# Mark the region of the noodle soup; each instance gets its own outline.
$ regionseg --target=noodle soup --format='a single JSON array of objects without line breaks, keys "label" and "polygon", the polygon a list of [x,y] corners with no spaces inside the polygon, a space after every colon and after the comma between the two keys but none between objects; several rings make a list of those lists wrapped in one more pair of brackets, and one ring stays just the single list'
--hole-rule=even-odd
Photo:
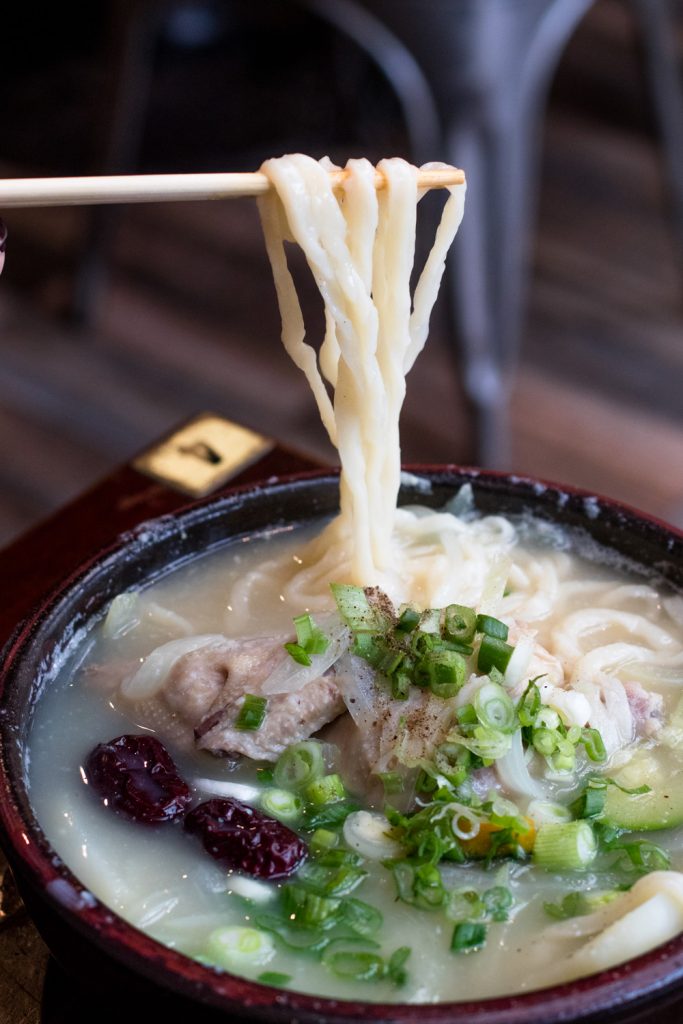
[{"label": "noodle soup", "polygon": [[[197,710],[168,704],[163,691],[186,670],[215,670],[210,637],[279,650],[260,677],[248,677],[251,695],[301,683],[306,670],[282,645],[300,640],[291,621],[305,612],[299,573],[311,555],[311,531],[235,545],[195,561],[143,591],[119,597],[38,705],[31,743],[31,797],[47,837],[76,875],[108,906],[163,943],[226,970],[290,989],[341,998],[409,1002],[468,999],[529,990],[585,974],[649,948],[678,931],[678,869],[683,867],[674,780],[681,765],[678,695],[683,661],[679,598],[643,579],[575,553],[567,535],[545,524],[475,514],[465,490],[455,501],[450,542],[461,554],[462,572],[451,581],[450,602],[507,625],[511,654],[501,678],[477,668],[485,634],[477,631],[462,683],[452,697],[411,682],[407,699],[392,694],[392,673],[371,669],[373,689],[368,689],[368,662],[338,641],[334,619],[357,645],[330,592],[319,598],[313,621],[338,648],[310,657],[334,660],[321,674],[342,693],[343,711],[314,735],[323,763],[314,783],[339,776],[340,789],[298,784],[288,736],[282,736],[283,752],[251,757],[224,748],[222,758],[198,748],[187,722]],[[192,795],[185,814],[213,799],[231,800],[281,818],[306,847],[306,859],[292,874],[268,880],[214,858],[178,819],[150,826],[106,805],[88,782],[88,757],[95,746],[122,735],[153,735],[165,743]],[[163,651],[162,683],[154,693],[137,693],[131,682],[143,667],[158,664]],[[423,727],[396,739],[388,710]],[[416,544],[434,540],[433,512],[413,509],[424,529]],[[222,680],[222,699],[232,722],[245,700],[228,701],[230,670]],[[627,915],[640,911],[646,922],[635,949]],[[507,705],[495,688],[502,689],[518,718],[510,732],[502,732]],[[379,736],[371,725],[381,713],[388,727]],[[242,735],[257,743],[267,719],[259,727]]]}]

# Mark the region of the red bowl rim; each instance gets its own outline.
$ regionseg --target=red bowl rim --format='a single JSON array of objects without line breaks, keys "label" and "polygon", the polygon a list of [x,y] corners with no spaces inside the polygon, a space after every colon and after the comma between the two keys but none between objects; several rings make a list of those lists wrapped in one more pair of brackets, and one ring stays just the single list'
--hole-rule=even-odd
[{"label": "red bowl rim", "polygon": [[[179,992],[208,1006],[249,1012],[254,1019],[353,1022],[359,1019],[407,1024],[445,1024],[449,1021],[475,1024],[548,1024],[585,1019],[600,1012],[602,1021],[621,1010],[630,1010],[672,990],[683,980],[683,936],[607,971],[548,988],[489,999],[428,1004],[383,1003],[324,998],[286,989],[278,989],[210,968],[164,946],[129,924],[91,895],[50,846],[41,830],[26,821],[15,799],[14,780],[8,776],[3,750],[0,744],[0,837],[19,880],[32,887],[69,925],[126,967],[168,990]],[[534,477],[453,465],[407,465],[406,472],[419,476],[455,475],[463,482],[494,482],[530,489],[530,499],[546,490],[584,502],[589,500],[633,523],[649,526],[683,542],[683,532],[647,513],[590,491]],[[89,570],[130,543],[135,531],[121,536],[76,568],[60,585],[44,595],[7,644],[0,669],[0,700],[4,695],[6,679],[48,611],[64,598]],[[163,518],[175,520],[192,511],[210,506],[223,500],[253,496],[265,490],[336,477],[337,471],[327,469],[301,472],[225,490],[190,504]]]}]

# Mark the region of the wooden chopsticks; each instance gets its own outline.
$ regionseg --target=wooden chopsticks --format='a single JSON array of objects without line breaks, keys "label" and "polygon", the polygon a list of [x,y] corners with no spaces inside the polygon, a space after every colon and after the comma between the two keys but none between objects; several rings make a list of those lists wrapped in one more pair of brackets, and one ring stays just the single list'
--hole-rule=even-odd
[{"label": "wooden chopsticks", "polygon": [[[266,176],[260,172],[244,173],[150,174],[146,175],[11,179],[0,179],[0,208],[15,207],[40,207],[70,205],[86,205],[167,201],[210,200],[262,195],[271,187]],[[466,182],[464,172],[455,168],[421,170],[418,179],[419,188],[442,188]],[[340,186],[347,171],[331,171],[335,186]],[[382,174],[377,171],[376,183],[378,190],[387,184]]]}]

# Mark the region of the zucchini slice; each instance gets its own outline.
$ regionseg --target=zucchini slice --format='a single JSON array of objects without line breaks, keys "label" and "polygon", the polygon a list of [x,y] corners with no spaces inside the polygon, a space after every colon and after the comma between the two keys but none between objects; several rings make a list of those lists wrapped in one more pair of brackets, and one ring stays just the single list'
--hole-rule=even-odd
[{"label": "zucchini slice", "polygon": [[665,781],[652,786],[649,792],[638,795],[624,793],[617,786],[611,785],[607,787],[605,803],[602,820],[617,827],[633,831],[651,831],[671,828],[683,824],[683,771],[678,770],[669,774]]}]

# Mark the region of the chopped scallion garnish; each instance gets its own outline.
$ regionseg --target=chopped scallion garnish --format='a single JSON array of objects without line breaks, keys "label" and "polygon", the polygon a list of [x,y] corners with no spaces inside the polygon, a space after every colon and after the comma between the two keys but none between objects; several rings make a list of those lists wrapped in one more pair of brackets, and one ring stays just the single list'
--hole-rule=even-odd
[{"label": "chopped scallion garnish", "polygon": [[421,680],[426,681],[432,693],[445,699],[455,696],[462,686],[465,680],[466,666],[464,659],[459,653],[447,650],[432,650],[422,659],[417,667],[416,672]]},{"label": "chopped scallion garnish", "polygon": [[456,924],[453,933],[451,943],[451,951],[457,953],[467,953],[482,949],[486,942],[487,929],[485,924],[474,922],[461,922]]},{"label": "chopped scallion garnish", "polygon": [[240,709],[234,724],[234,728],[241,731],[257,731],[261,726],[267,713],[267,698],[261,696],[250,694],[245,694],[243,703]]},{"label": "chopped scallion garnish", "polygon": [[300,818],[303,810],[303,804],[300,798],[287,790],[274,788],[264,791],[261,797],[261,806],[264,812],[288,824],[296,823]]},{"label": "chopped scallion garnish", "polygon": [[506,642],[508,638],[508,627],[501,621],[491,616],[483,614],[476,615],[476,631],[490,637],[499,639]]},{"label": "chopped scallion garnish", "polygon": [[476,613],[474,609],[463,605],[452,604],[446,607],[444,614],[443,632],[446,640],[466,644],[470,644],[474,637],[476,629]]},{"label": "chopped scallion garnish", "polygon": [[324,805],[344,800],[346,796],[346,792],[341,777],[336,773],[320,777],[311,782],[306,786],[305,793],[306,798],[314,805]]},{"label": "chopped scallion garnish", "polygon": [[414,608],[407,606],[402,610],[395,628],[400,632],[408,633],[413,631],[417,626],[420,620],[420,613]]},{"label": "chopped scallion garnish", "polygon": [[495,683],[485,683],[475,694],[474,707],[478,720],[485,726],[506,734],[513,733],[519,725],[514,705],[507,693],[501,686]]},{"label": "chopped scallion garnish", "polygon": [[591,728],[583,728],[581,731],[581,737],[580,742],[582,742],[587,756],[591,761],[598,763],[603,763],[607,758],[606,749],[602,737],[597,729]]},{"label": "chopped scallion garnish", "polygon": [[597,852],[597,843],[591,825],[584,819],[565,823],[549,823],[541,825],[536,836],[533,853],[535,862],[550,872],[585,868],[593,861]]},{"label": "chopped scallion garnish", "polygon": [[314,853],[325,853],[339,845],[340,839],[339,834],[330,830],[321,828],[315,830],[310,839],[310,847]]},{"label": "chopped scallion garnish", "polygon": [[375,633],[381,632],[386,625],[382,617],[370,603],[362,587],[345,584],[334,584],[330,585],[340,616],[354,633],[365,632]]},{"label": "chopped scallion garnish", "polygon": [[289,746],[278,759],[274,772],[274,782],[281,787],[297,790],[301,790],[323,774],[325,769],[322,745],[314,740],[308,740]]},{"label": "chopped scallion garnish", "polygon": [[329,638],[316,625],[310,615],[306,613],[294,618],[294,624],[296,632],[296,643],[290,642],[284,644],[285,649],[295,661],[305,666],[312,665],[311,656],[324,653],[329,645]]},{"label": "chopped scallion garnish", "polygon": [[310,666],[312,663],[309,654],[298,644],[293,642],[289,642],[284,644],[285,649],[296,662],[304,666]]},{"label": "chopped scallion garnish", "polygon": [[493,667],[504,674],[511,657],[514,648],[500,638],[484,635],[480,645],[477,664],[477,670],[486,675]]},{"label": "chopped scallion garnish", "polygon": [[292,976],[281,972],[270,971],[259,974],[256,979],[259,983],[276,987],[282,987],[288,984],[292,981]]}]

